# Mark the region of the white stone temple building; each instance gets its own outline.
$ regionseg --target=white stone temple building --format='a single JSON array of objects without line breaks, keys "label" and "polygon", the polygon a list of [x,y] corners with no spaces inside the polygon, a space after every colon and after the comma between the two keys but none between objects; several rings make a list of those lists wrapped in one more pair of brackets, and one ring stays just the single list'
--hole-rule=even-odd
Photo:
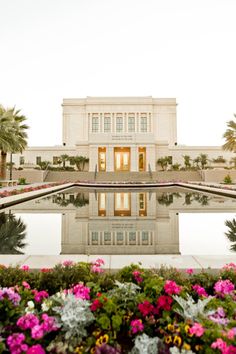
[{"label": "white stone temple building", "polygon": [[223,155],[227,158],[231,157],[231,153],[223,152],[220,147],[191,147],[178,145],[177,136],[176,98],[155,98],[149,97],[92,97],[73,99],[64,99],[62,104],[63,110],[63,138],[61,146],[49,147],[30,147],[22,154],[12,156],[16,167],[23,165],[37,166],[40,161],[50,161],[52,165],[56,165],[58,157],[63,154],[71,156],[81,155],[89,158],[89,171],[107,172],[116,171],[157,171],[157,159],[164,156],[171,156],[173,163],[179,163],[183,165],[183,155],[190,155],[193,159],[201,153],[207,153],[211,159]]}]

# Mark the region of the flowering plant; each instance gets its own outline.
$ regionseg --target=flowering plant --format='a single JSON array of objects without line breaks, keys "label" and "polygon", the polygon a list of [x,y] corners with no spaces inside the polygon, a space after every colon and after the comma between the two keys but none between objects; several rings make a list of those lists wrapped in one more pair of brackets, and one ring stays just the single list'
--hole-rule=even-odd
[{"label": "flowering plant", "polygon": [[133,265],[124,268],[115,274],[97,271],[93,267],[101,268],[103,261],[98,260],[90,264],[67,261],[47,271],[33,272],[25,265],[22,269],[0,266],[0,316],[1,320],[0,331],[0,353],[27,354],[61,353],[74,353],[115,354],[128,353],[132,354],[209,353],[236,354],[236,296],[235,292],[236,278],[236,266],[231,264],[226,266],[217,274],[212,274],[206,271],[199,273],[179,272],[175,269],[144,270],[140,265]]}]

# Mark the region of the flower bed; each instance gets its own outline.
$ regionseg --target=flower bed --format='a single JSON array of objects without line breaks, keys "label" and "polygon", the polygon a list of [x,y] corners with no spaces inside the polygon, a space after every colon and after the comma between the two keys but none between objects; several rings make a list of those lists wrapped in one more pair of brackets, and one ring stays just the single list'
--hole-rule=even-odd
[{"label": "flower bed", "polygon": [[196,275],[191,268],[184,273],[172,268],[162,268],[158,270],[144,270],[138,264],[123,268],[116,275],[103,272],[103,260],[99,259],[92,264],[67,261],[50,269],[43,269],[39,272],[31,272],[26,265],[18,268],[0,266],[0,353],[25,353],[30,354],[57,353],[82,353],[109,354],[128,353],[132,354],[179,353],[213,353],[232,354],[236,353],[236,264],[228,264],[215,275],[205,270]]},{"label": "flower bed", "polygon": [[53,183],[41,185],[33,187],[27,187],[19,189],[5,190],[1,192],[0,193],[0,198],[2,198],[7,197],[24,193],[28,192],[35,191],[48,188],[53,187],[64,184],[65,182],[61,183]]}]

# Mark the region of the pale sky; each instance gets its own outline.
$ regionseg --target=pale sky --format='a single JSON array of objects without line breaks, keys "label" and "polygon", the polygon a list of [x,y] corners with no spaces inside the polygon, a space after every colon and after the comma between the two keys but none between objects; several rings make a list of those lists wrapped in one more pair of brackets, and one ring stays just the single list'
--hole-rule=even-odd
[{"label": "pale sky", "polygon": [[219,145],[223,144],[222,135],[226,128],[226,122],[232,119],[236,109],[236,0],[0,0],[0,49],[0,103],[7,107],[15,105],[28,117],[30,146],[60,145],[62,141],[62,113],[61,104],[63,98],[76,98],[90,96],[136,96],[177,97],[178,143],[188,145]]}]

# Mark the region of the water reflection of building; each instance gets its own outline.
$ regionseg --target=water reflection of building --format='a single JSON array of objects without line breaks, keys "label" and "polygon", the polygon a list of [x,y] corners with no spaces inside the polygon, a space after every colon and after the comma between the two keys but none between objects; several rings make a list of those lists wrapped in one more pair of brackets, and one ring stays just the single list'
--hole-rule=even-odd
[{"label": "water reflection of building", "polygon": [[89,206],[87,210],[81,208],[75,213],[65,213],[62,218],[62,248],[61,252],[64,254],[79,253],[100,254],[142,254],[171,253],[175,254],[179,253],[178,224],[178,216],[174,213],[170,219],[168,212],[157,219],[156,214],[156,194],[151,192],[133,193],[123,191],[115,193],[110,192],[106,193],[89,194]]},{"label": "water reflection of building", "polygon": [[227,198],[211,195],[204,195],[193,191],[165,189],[131,192],[118,190],[114,192],[108,191],[106,193],[97,191],[90,193],[86,191],[73,189],[44,198],[22,204],[14,207],[14,211],[25,213],[62,213],[61,254],[179,254],[179,218],[178,213],[193,212],[218,212],[235,211],[234,200]]}]

